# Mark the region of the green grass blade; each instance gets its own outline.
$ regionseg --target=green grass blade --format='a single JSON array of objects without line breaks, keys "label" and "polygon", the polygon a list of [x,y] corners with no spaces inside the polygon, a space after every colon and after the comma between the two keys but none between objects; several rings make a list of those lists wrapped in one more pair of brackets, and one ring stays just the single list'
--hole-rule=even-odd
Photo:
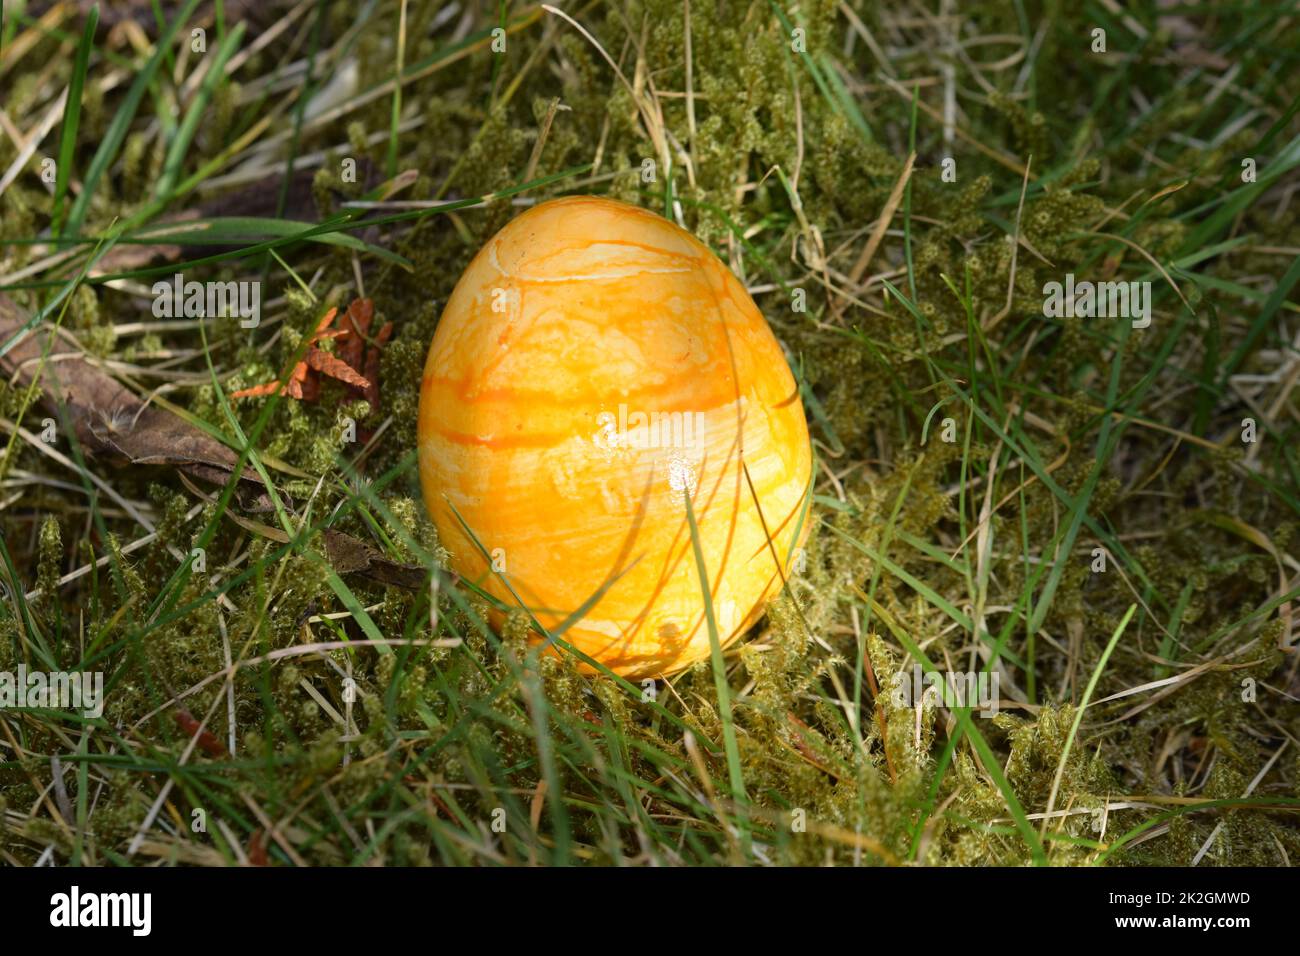
[{"label": "green grass blade", "polygon": [[88,11],[85,27],[78,46],[64,110],[54,197],[51,234],[57,238],[61,234],[63,222],[63,208],[72,169],[82,102],[82,96],[89,58],[99,20],[99,5],[95,2]]},{"label": "green grass blade", "polygon": [[1138,604],[1131,604],[1112,634],[1090,678],[1081,701],[1075,711],[1073,720],[1055,772],[1048,799],[1046,811],[1040,826],[1040,836],[1045,833],[1069,756],[1077,736],[1083,716],[1106,664],[1137,609]]},{"label": "green grass blade", "polygon": [[704,556],[690,494],[686,493],[684,498],[694,557],[701,586],[706,621],[709,635],[711,660],[720,718],[722,725],[730,788],[733,800],[742,807],[748,800],[738,748],[731,697]]},{"label": "green grass blade", "polygon": [[186,23],[201,0],[188,0],[175,17],[160,34],[152,54],[135,78],[124,99],[102,139],[83,180],[81,192],[72,206],[66,225],[66,232],[78,235],[99,181],[115,159],[124,141],[144,95],[151,85],[164,57],[168,55],[176,33],[182,24]]},{"label": "green grass blade", "polygon": [[154,191],[155,199],[164,202],[169,198],[177,180],[194,136],[216,89],[226,81],[225,66],[241,42],[245,31],[245,23],[241,22],[222,42],[169,148],[162,171]]}]

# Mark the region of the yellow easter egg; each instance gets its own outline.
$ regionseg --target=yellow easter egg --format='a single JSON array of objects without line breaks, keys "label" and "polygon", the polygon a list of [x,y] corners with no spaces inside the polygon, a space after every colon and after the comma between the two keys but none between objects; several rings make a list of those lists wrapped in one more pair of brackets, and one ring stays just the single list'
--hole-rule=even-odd
[{"label": "yellow easter egg", "polygon": [[620,675],[635,678],[666,676],[709,656],[711,647],[702,583],[686,509],[689,496],[719,639],[725,644],[751,628],[782,584],[804,538],[812,467],[808,431],[797,386],[774,335],[747,291],[711,251],[686,231],[652,212],[600,197],[573,197],[544,202],[518,216],[485,244],[460,278],[441,316],[424,369],[418,423],[420,476],[426,504],[455,571],[512,608],[522,603],[550,631],[598,597],[563,633],[563,639]]}]

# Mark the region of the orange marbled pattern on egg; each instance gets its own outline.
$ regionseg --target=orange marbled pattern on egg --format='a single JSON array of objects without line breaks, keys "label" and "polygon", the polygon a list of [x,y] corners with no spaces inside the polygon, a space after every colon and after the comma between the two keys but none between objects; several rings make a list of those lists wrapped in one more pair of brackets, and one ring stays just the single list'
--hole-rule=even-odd
[{"label": "orange marbled pattern on egg", "polygon": [[[811,475],[810,440],[797,388],[780,348],[749,294],[711,251],[683,229],[653,213],[597,196],[547,201],[520,215],[489,240],[465,271],[446,305],[429,352],[422,384],[418,429],[420,474],[426,503],[456,571],[511,606],[515,599],[460,524],[449,502],[489,553],[500,551],[506,580],[547,629],[565,620],[611,580],[618,578],[563,638],[627,677],[664,676],[710,656],[703,594],[686,516],[685,496],[690,493],[720,636],[731,641],[752,625],[782,584],[775,554],[787,567],[808,526],[802,518]],[[742,456],[761,506],[761,516],[741,466]]]}]

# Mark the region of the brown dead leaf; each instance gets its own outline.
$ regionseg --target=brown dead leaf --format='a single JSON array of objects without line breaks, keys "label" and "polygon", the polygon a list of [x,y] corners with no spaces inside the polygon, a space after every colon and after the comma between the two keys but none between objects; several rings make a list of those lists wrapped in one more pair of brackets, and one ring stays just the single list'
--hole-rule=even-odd
[{"label": "brown dead leaf", "polygon": [[229,756],[227,749],[216,736],[209,731],[185,708],[180,707],[173,710],[173,717],[179,726],[187,735],[197,738],[196,742],[198,747],[211,757],[219,758]]},{"label": "brown dead leaf", "polygon": [[326,551],[326,558],[338,573],[355,573],[377,583],[396,586],[411,590],[421,589],[425,583],[425,572],[419,565],[407,565],[392,561],[367,543],[344,533],[325,528],[321,534]]},{"label": "brown dead leaf", "polygon": [[[29,331],[0,359],[0,369],[13,383],[26,388],[39,373],[43,406],[57,416],[62,403],[82,448],[90,454],[127,464],[175,466],[206,482],[224,485],[234,471],[239,457],[230,448],[170,412],[149,405],[84,355],[70,336],[43,326]],[[273,508],[264,484],[254,471],[244,468],[235,494],[241,507],[250,511],[269,511]],[[6,342],[26,324],[26,317],[11,299],[0,293],[0,343]],[[42,368],[41,359],[48,346],[49,355]]]},{"label": "brown dead leaf", "polygon": [[[0,360],[0,370],[18,386],[27,387],[39,373],[43,405],[56,415],[63,402],[82,448],[89,454],[128,464],[174,466],[180,471],[182,480],[195,494],[204,494],[186,479],[186,474],[213,485],[226,485],[238,459],[233,451],[171,411],[145,404],[132,392],[84,356],[70,335],[44,326],[27,332]],[[424,586],[424,571],[418,566],[394,562],[366,542],[332,529],[324,529],[320,536],[328,563],[340,574],[356,574],[378,583],[414,590]],[[246,467],[237,489],[237,504],[247,512],[267,512],[274,509],[267,488],[256,473]],[[14,302],[0,293],[0,345],[26,325],[26,317]],[[289,539],[283,532],[227,511],[227,515],[245,527],[284,543]],[[41,360],[48,344],[50,351],[42,369]],[[291,509],[292,503],[281,493],[281,501]]]},{"label": "brown dead leaf", "polygon": [[[325,559],[339,574],[357,574],[378,584],[395,586],[410,590],[422,589],[425,585],[425,571],[418,565],[405,564],[388,559],[383,553],[364,541],[331,528],[320,530],[318,541],[323,545]],[[228,510],[225,515],[245,530],[281,544],[287,544],[291,539],[284,530],[237,514]],[[182,481],[194,494],[207,498],[204,494],[182,475]]]},{"label": "brown dead leaf", "polygon": [[369,382],[341,359],[320,350],[309,350],[305,358],[306,364],[317,371],[360,389],[364,390],[369,388]]}]

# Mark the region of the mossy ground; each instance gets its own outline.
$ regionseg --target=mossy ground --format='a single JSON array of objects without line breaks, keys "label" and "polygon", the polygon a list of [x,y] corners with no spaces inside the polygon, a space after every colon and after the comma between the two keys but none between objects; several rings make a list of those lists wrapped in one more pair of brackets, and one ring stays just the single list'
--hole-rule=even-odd
[{"label": "mossy ground", "polygon": [[[104,716],[0,711],[0,860],[93,862],[452,863],[588,862],[1283,864],[1300,859],[1300,720],[1295,625],[1300,487],[1296,277],[1300,75],[1294,4],[1118,10],[1110,4],[776,4],[730,0],[578,3],[564,8],[591,36],[535,5],[448,14],[445,3],[407,3],[398,135],[392,93],[364,97],[396,75],[399,2],[367,5],[265,6],[236,45],[248,58],[213,88],[174,188],[154,193],[194,88],[178,84],[208,56],[171,48],[86,207],[81,234],[99,237],[190,209],[210,219],[240,186],[212,182],[249,160],[273,179],[258,215],[325,222],[407,169],[417,174],[393,201],[475,198],[546,179],[520,198],[597,191],[678,216],[748,283],[800,376],[819,463],[806,564],[756,632],[725,655],[730,707],[721,707],[708,663],[659,686],[653,704],[636,688],[528,653],[528,622],[514,618],[499,637],[481,627],[482,600],[438,572],[436,588],[416,593],[326,574],[309,532],[289,549],[192,495],[169,471],[89,465],[157,526],[153,542],[125,552],[146,530],[119,505],[21,437],[4,460],[0,524],[12,563],[0,634],[0,672],[50,659],[65,669],[103,670],[110,687]],[[342,247],[303,242],[184,268],[187,279],[266,279],[267,316],[251,333],[233,319],[145,329],[150,275],[137,265],[78,285],[61,322],[143,394],[153,389],[238,442],[202,353],[206,346],[224,394],[280,375],[325,306],[366,293],[396,331],[381,360],[382,407],[371,410],[328,383],[318,402],[234,402],[240,425],[295,506],[294,527],[330,523],[409,563],[445,557],[425,516],[412,463],[420,373],[441,305],[479,244],[519,211],[508,198],[348,232],[409,259],[410,268]],[[58,153],[58,125],[0,197],[0,270],[11,298],[35,311],[73,278],[89,245],[68,263],[38,264],[55,205],[39,159]],[[21,130],[32,129],[75,71],[79,17],[40,23],[7,7],[0,58],[0,105]],[[131,75],[103,89],[111,70],[147,59],[105,15],[82,98],[73,176],[83,177],[120,110]],[[1044,317],[1044,285],[1065,275],[1152,281],[1153,321]],[[888,688],[923,656],[941,671],[997,670],[1004,706],[996,717],[897,702]],[[234,755],[196,750],[174,715],[182,702]],[[205,6],[183,25],[205,27],[214,52],[243,15]],[[381,638],[460,645],[359,646],[284,657],[296,645]],[[43,416],[17,388],[2,390],[0,411],[36,431]],[[169,547],[205,544],[207,572],[189,573]],[[362,451],[338,439],[349,416],[378,436]],[[869,262],[857,260],[886,207],[891,221]],[[0,171],[19,155],[12,136],[0,136]],[[917,158],[903,193],[890,203],[913,147]],[[67,584],[59,578],[106,555],[110,560]],[[734,731],[738,764],[729,768],[723,740]],[[296,189],[278,192],[292,156]]]}]

